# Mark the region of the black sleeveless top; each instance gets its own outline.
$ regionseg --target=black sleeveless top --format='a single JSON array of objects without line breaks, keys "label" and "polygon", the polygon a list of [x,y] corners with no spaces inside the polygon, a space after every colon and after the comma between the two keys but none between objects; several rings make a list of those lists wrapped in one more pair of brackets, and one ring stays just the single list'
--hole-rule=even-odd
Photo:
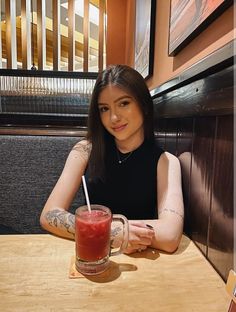
[{"label": "black sleeveless top", "polygon": [[[164,152],[155,142],[144,141],[139,147],[131,153],[124,154],[118,151],[114,142],[112,144],[109,148],[109,152],[106,156],[106,178],[104,182],[99,179],[90,180],[88,173],[86,171],[86,180],[91,204],[101,204],[110,208],[113,213],[119,213],[124,215],[129,219],[150,219],[157,218],[157,163],[161,154]],[[120,159],[122,162],[118,163]]]}]

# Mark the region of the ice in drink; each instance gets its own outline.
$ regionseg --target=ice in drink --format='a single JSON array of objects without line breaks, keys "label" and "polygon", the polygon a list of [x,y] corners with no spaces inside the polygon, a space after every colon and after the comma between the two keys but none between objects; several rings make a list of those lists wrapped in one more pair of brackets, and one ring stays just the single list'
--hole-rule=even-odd
[{"label": "ice in drink", "polygon": [[103,210],[96,210],[88,211],[81,211],[79,215],[76,219],[75,233],[76,237],[76,256],[80,259],[84,261],[96,261],[102,259],[108,255],[110,250],[110,240],[111,218],[112,218],[111,213],[107,212]]}]

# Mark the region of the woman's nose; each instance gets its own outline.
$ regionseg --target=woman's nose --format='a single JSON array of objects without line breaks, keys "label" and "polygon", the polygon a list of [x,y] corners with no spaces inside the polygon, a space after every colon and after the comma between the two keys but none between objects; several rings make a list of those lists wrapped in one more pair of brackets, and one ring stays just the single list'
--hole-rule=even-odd
[{"label": "woman's nose", "polygon": [[116,121],[120,120],[120,117],[117,111],[111,111],[111,117],[110,117],[112,122],[116,122]]}]

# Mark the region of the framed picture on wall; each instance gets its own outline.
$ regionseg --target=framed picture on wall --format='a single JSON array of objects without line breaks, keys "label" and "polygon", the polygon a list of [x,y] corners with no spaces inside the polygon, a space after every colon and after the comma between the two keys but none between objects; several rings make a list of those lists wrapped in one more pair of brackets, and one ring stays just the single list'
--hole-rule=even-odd
[{"label": "framed picture on wall", "polygon": [[225,10],[231,5],[233,4],[233,0],[171,0],[170,16],[169,31],[169,55],[171,56],[175,55],[191,41]]},{"label": "framed picture on wall", "polygon": [[154,51],[155,26],[155,18],[156,4],[156,0],[136,0],[136,13],[135,36],[135,69],[146,79],[150,77],[153,73]]}]

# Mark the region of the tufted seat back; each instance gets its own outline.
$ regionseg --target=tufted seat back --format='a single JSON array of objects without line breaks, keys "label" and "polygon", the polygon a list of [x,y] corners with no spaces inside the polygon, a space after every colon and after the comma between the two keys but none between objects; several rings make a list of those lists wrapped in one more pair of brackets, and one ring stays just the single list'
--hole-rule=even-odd
[{"label": "tufted seat back", "polygon": [[[71,149],[82,137],[60,136],[34,135],[1,135],[0,138],[0,233],[5,233],[9,234],[14,233],[44,233],[39,223],[40,213],[62,170],[68,155]],[[80,189],[72,205],[72,212],[80,205],[84,203],[84,196],[82,190]]]}]

